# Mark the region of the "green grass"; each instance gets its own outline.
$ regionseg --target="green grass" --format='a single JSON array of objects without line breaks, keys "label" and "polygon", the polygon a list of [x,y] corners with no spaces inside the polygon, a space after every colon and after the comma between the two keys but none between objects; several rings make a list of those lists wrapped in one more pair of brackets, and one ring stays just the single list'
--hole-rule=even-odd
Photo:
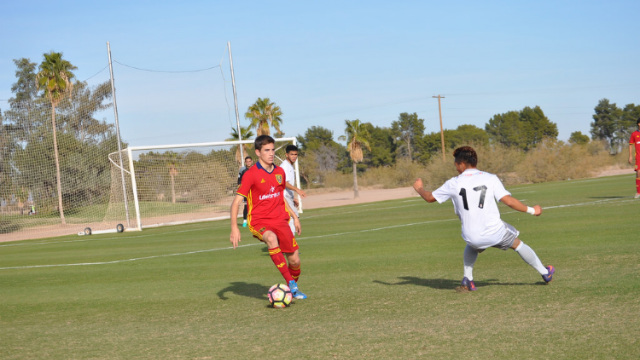
[{"label": "green grass", "polygon": [[228,221],[161,228],[115,235],[72,236],[0,244],[0,358],[5,359],[364,359],[494,359],[635,359],[640,357],[638,346],[640,303],[640,245],[637,222],[640,201],[631,199],[634,182],[627,176],[510,187],[513,195],[529,204],[542,204],[545,213],[538,218],[502,207],[503,219],[521,230],[520,238],[535,250],[543,262],[557,267],[556,279],[549,285],[514,252],[490,249],[480,255],[474,273],[478,292],[461,294],[455,291],[462,277],[462,252],[464,244],[451,204],[429,204],[417,198],[306,211],[302,214],[303,235],[299,237],[303,270],[299,288],[310,296],[283,310],[267,308],[266,291],[272,284],[283,281],[260,243],[243,228],[242,248],[230,250]]}]

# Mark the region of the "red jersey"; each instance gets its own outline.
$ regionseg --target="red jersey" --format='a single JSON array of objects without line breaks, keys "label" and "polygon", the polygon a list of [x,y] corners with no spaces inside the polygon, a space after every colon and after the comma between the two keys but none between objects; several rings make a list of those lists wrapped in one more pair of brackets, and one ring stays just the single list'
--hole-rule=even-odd
[{"label": "red jersey", "polygon": [[640,160],[640,131],[636,130],[631,135],[629,143],[631,145],[635,145],[636,159],[636,160]]},{"label": "red jersey", "polygon": [[270,173],[262,167],[259,162],[244,173],[241,183],[236,193],[247,199],[248,209],[248,221],[251,225],[252,220],[262,222],[276,220],[284,221],[288,223],[290,216],[286,210],[284,200],[283,192],[285,189],[286,178],[284,170],[274,164],[274,168]]}]

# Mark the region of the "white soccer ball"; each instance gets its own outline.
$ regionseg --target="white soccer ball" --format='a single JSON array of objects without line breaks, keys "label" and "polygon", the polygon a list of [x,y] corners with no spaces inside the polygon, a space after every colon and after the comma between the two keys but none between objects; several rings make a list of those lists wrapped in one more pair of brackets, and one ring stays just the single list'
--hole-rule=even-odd
[{"label": "white soccer ball", "polygon": [[283,308],[288,307],[291,303],[293,296],[290,289],[287,285],[283,284],[274,284],[268,291],[268,299],[271,306],[275,308]]}]

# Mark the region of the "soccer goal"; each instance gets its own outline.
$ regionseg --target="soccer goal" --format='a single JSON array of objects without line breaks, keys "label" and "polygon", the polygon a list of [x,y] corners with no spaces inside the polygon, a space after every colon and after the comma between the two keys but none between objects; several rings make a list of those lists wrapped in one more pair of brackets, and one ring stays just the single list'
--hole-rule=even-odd
[{"label": "soccer goal", "polygon": [[[111,192],[109,204],[103,224],[123,224],[127,230],[141,230],[145,228],[214,220],[229,218],[230,206],[235,195],[239,170],[244,164],[240,150],[242,145],[244,156],[252,156],[256,162],[253,140],[133,147],[109,154],[111,165]],[[278,138],[276,142],[276,166],[285,159],[285,146],[297,143],[296,138]],[[299,170],[296,162],[295,168],[297,180],[299,184]]]}]

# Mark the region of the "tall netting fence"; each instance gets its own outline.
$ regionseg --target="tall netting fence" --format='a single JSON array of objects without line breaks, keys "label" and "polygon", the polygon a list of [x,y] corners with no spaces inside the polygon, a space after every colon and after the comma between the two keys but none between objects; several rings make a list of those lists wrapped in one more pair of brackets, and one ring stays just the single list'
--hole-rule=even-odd
[{"label": "tall netting fence", "polygon": [[[4,240],[11,240],[55,236],[83,231],[86,225],[103,221],[109,200],[111,184],[111,166],[107,155],[117,150],[117,140],[114,129],[110,85],[108,81],[93,87],[81,82],[74,84],[72,94],[53,106],[46,98],[38,98],[25,101],[9,101],[9,107],[0,112],[0,237]],[[54,139],[54,123],[56,131]]]}]

